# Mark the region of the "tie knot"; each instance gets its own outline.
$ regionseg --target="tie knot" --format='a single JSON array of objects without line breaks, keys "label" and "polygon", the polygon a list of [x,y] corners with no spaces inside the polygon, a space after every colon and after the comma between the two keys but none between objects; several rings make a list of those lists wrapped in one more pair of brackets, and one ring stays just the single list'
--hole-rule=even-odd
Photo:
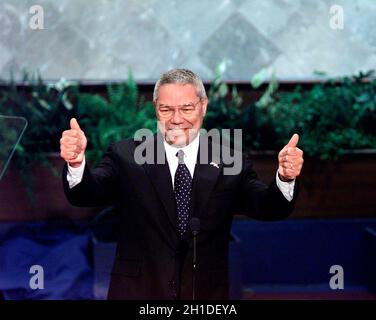
[{"label": "tie knot", "polygon": [[184,152],[183,150],[179,150],[176,154],[176,155],[178,158],[178,163],[180,164],[184,164]]}]

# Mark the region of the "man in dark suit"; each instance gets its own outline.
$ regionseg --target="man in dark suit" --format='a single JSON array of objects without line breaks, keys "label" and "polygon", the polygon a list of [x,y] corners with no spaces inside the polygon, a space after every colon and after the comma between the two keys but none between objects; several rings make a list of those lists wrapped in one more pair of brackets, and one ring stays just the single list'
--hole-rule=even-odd
[{"label": "man in dark suit", "polygon": [[[285,218],[292,212],[297,192],[296,178],[300,173],[303,162],[303,152],[297,148],[298,135],[294,135],[278,156],[278,169],[275,178],[269,186],[259,181],[250,161],[239,152],[235,152],[234,157],[240,157],[240,168],[229,174],[230,164],[224,161],[223,154],[229,148],[207,139],[209,135],[199,132],[206,112],[208,101],[202,81],[191,71],[184,69],[174,69],[163,74],[156,84],[153,97],[159,129],[158,133],[142,141],[126,140],[111,144],[99,165],[91,170],[85,162],[86,137],[75,119],[71,119],[69,130],[64,131],[60,141],[62,158],[67,162],[63,172],[63,180],[65,193],[70,203],[76,206],[98,206],[117,205],[121,223],[116,256],[111,276],[108,299],[192,299],[192,278],[193,238],[189,223],[194,216],[200,220],[200,230],[197,236],[197,266],[194,273],[195,281],[195,295],[197,299],[228,299],[228,252],[231,226],[233,214],[242,214],[261,220],[275,220]],[[146,152],[152,152],[152,161],[140,163],[140,148]],[[158,157],[164,161],[156,161]]]}]

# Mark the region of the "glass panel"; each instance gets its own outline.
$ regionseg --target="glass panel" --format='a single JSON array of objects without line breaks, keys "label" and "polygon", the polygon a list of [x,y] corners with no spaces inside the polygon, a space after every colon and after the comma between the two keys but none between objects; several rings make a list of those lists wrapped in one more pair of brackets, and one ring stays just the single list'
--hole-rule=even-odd
[{"label": "glass panel", "polygon": [[27,126],[27,120],[22,117],[8,116],[4,116],[0,115],[0,179],[2,178],[9,164],[13,154]]}]

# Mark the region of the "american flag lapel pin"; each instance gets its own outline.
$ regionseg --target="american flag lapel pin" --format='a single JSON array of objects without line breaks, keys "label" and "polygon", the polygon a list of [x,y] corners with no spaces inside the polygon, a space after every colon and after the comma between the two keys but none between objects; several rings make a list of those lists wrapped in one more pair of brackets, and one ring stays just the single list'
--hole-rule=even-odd
[{"label": "american flag lapel pin", "polygon": [[219,168],[219,165],[217,163],[213,162],[211,162],[210,165],[215,166],[213,167]]}]

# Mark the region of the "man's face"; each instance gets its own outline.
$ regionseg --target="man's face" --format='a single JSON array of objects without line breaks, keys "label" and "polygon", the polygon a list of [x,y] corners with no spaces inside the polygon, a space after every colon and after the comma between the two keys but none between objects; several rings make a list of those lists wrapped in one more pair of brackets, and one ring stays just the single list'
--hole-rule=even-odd
[{"label": "man's face", "polygon": [[155,105],[159,128],[168,143],[180,147],[189,144],[196,136],[201,127],[207,108],[207,98],[201,101],[197,95],[196,88],[190,84],[164,84],[159,89],[159,95]]}]

